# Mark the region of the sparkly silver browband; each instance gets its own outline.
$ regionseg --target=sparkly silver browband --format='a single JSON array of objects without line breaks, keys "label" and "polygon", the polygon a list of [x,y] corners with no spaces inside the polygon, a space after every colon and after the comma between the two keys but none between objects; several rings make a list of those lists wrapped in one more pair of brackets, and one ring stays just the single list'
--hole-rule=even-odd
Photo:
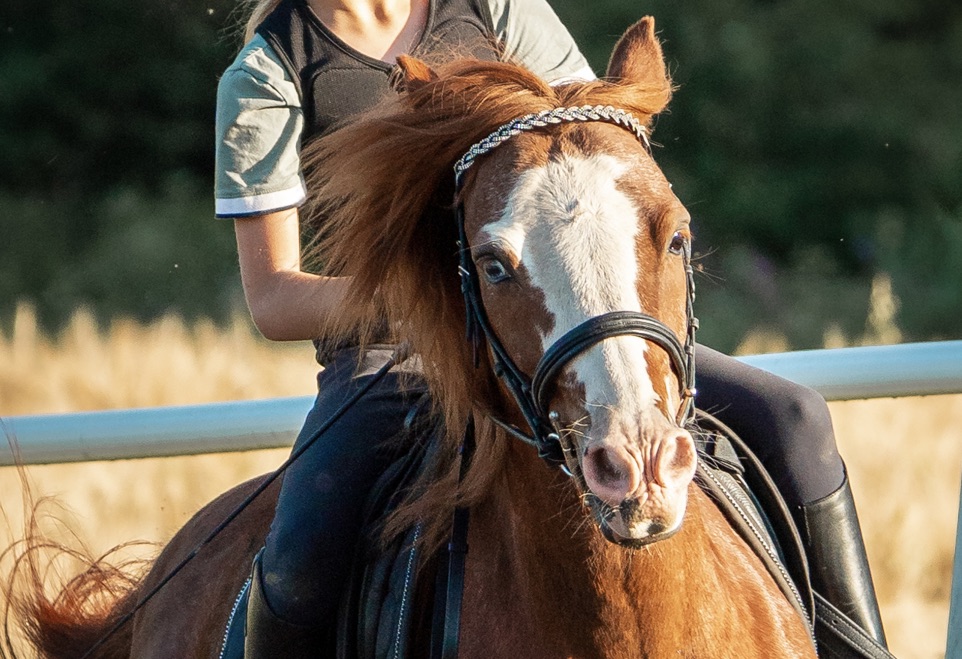
[{"label": "sparkly silver browband", "polygon": [[526,115],[503,125],[486,137],[472,146],[454,166],[455,176],[458,181],[464,172],[471,167],[477,157],[489,152],[512,137],[538,127],[569,122],[602,121],[618,125],[632,132],[646,148],[651,149],[647,128],[633,115],[623,110],[601,105],[591,106],[586,105],[578,107],[562,107]]}]

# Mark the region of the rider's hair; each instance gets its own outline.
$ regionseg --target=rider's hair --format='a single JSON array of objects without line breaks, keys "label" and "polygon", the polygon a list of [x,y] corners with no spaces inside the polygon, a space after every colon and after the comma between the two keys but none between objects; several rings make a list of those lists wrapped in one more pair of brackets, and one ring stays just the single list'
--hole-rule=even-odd
[{"label": "rider's hair", "polygon": [[244,26],[244,43],[248,42],[254,37],[256,29],[265,18],[277,7],[281,0],[248,0],[247,4],[251,7]]}]

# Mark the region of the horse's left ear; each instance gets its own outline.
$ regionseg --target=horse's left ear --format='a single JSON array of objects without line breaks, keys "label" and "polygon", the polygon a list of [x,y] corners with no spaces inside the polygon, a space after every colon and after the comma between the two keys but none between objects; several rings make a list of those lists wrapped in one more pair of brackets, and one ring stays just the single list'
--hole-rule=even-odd
[{"label": "horse's left ear", "polygon": [[400,76],[396,84],[398,91],[403,92],[411,92],[416,90],[433,81],[438,79],[437,74],[424,62],[416,58],[406,55],[400,55],[397,59],[398,66],[400,71]]},{"label": "horse's left ear", "polygon": [[653,86],[664,85],[668,80],[667,73],[660,44],[655,34],[655,20],[651,17],[644,17],[628,29],[618,42],[615,47],[608,65],[606,77],[631,83],[649,84]]}]

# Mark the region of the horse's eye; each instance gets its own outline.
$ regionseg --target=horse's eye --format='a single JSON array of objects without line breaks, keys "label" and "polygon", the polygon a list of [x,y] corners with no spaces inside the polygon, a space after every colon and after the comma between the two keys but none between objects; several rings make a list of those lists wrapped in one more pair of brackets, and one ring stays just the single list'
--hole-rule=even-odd
[{"label": "horse's eye", "polygon": [[486,257],[480,261],[481,271],[489,283],[496,284],[505,281],[512,277],[504,265],[497,259],[493,257]]},{"label": "horse's eye", "polygon": [[686,236],[681,232],[676,232],[673,236],[668,248],[668,251],[672,254],[677,255],[681,255],[684,253],[687,242]]}]

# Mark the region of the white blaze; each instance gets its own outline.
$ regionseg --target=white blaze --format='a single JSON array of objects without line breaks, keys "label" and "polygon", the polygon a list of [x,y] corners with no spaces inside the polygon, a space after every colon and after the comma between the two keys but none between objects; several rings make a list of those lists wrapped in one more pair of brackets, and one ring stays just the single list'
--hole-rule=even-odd
[{"label": "white blaze", "polygon": [[[569,330],[589,318],[609,311],[641,311],[637,290],[638,267],[636,249],[639,208],[615,184],[629,169],[628,163],[609,155],[565,156],[544,166],[523,171],[509,197],[502,218],[483,227],[489,238],[511,249],[526,269],[533,285],[542,291],[547,309],[555,321],[552,331],[542,339],[544,350]],[[646,341],[635,337],[618,337],[597,344],[572,363],[575,374],[585,388],[590,413],[594,419],[598,407],[604,410],[617,409],[629,418],[644,417],[658,399],[645,364]]]}]

